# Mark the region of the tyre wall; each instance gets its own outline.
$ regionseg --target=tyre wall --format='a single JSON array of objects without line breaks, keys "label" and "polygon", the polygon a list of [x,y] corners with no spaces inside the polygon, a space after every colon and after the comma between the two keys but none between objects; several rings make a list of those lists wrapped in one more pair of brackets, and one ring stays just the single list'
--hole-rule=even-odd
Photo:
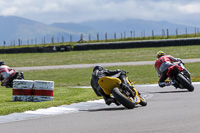
[{"label": "tyre wall", "polygon": [[55,52],[59,52],[70,51],[72,50],[72,46],[70,45],[65,45],[67,46],[61,45],[63,46],[56,46],[40,47],[34,47],[24,48],[20,48],[4,49],[0,49],[0,53],[40,53]]},{"label": "tyre wall", "polygon": [[199,38],[197,39],[185,39],[167,40],[159,40],[141,41],[123,42],[117,42],[107,43],[103,43],[85,44],[78,44],[74,46],[74,50],[76,51],[83,50],[90,50],[107,49],[117,49],[130,48],[134,48],[151,47],[158,47],[175,46],[179,46],[196,45],[200,45],[200,40]]}]

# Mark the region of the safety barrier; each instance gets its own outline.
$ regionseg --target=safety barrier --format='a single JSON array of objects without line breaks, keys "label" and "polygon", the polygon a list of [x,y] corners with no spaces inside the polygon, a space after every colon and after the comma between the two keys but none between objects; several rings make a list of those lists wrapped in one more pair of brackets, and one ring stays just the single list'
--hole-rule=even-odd
[{"label": "safety barrier", "polygon": [[79,44],[75,45],[73,50],[78,51],[87,50],[91,50],[108,49],[119,49],[132,48],[136,48],[153,47],[158,47],[175,46],[181,46],[196,45],[200,45],[200,38],[189,38],[185,39],[177,39],[159,40],[152,40],[138,41],[134,41],[116,42],[111,42],[97,43]]},{"label": "safety barrier", "polygon": [[52,81],[44,81],[34,80],[36,81],[30,80],[14,80],[13,83],[13,92],[12,101],[17,101],[30,102],[34,101],[33,102],[52,101],[53,100],[54,84],[54,82]]},{"label": "safety barrier", "polygon": [[55,46],[39,47],[34,47],[20,48],[4,49],[0,49],[0,53],[7,53],[11,54],[18,53],[42,53],[55,52],[59,52],[70,51],[72,50],[72,46],[70,45],[63,45],[59,46]]},{"label": "safety barrier", "polygon": [[49,101],[53,101],[53,96],[54,86],[54,82],[52,81],[34,81],[34,87],[33,96],[33,100],[34,102]]},{"label": "safety barrier", "polygon": [[13,92],[12,101],[20,101],[27,102],[32,101],[32,93],[33,83],[35,83],[31,80],[14,80],[13,83]]}]

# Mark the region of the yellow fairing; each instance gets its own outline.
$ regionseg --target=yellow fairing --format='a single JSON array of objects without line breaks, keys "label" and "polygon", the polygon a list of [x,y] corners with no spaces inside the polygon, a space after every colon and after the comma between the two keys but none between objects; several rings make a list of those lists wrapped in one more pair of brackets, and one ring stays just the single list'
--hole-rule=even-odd
[{"label": "yellow fairing", "polygon": [[133,89],[135,92],[136,93],[134,99],[136,104],[139,104],[140,102],[140,98],[138,92],[135,88],[133,84],[128,78],[128,76],[126,79],[129,85],[133,86]]},{"label": "yellow fairing", "polygon": [[120,86],[121,82],[121,80],[117,78],[109,77],[105,76],[107,77],[103,77],[99,79],[98,83],[103,90],[107,95],[110,95],[112,92],[113,88],[118,87]]}]

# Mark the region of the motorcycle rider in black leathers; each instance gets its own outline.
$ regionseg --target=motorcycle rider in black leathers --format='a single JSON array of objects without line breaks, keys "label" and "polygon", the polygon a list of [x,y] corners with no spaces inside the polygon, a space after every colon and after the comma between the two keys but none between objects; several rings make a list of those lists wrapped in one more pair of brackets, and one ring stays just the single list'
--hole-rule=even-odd
[{"label": "motorcycle rider in black leathers", "polygon": [[109,95],[105,94],[101,87],[99,86],[98,81],[101,77],[107,76],[119,78],[122,82],[121,86],[122,88],[131,87],[127,84],[126,77],[126,71],[117,69],[118,70],[113,70],[113,71],[105,69],[101,66],[95,66],[93,69],[93,71],[91,81],[91,85],[93,89],[97,96],[103,96],[104,99],[106,104],[109,105],[112,103],[115,103],[116,105],[120,105],[116,100]]}]

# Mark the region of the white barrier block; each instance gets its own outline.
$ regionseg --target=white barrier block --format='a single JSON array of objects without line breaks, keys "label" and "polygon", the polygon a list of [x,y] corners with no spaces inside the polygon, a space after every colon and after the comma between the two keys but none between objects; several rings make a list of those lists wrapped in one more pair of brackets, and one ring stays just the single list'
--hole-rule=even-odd
[{"label": "white barrier block", "polygon": [[54,81],[47,81],[35,80],[34,83],[34,89],[36,89],[41,90],[39,89],[53,90],[54,88]]},{"label": "white barrier block", "polygon": [[32,89],[33,87],[33,82],[34,84],[33,80],[13,80],[13,88],[16,89]]},{"label": "white barrier block", "polygon": [[33,83],[35,83],[31,80],[14,80],[13,83],[13,92],[12,101],[22,101],[26,102],[28,101],[32,101],[33,87]]},{"label": "white barrier block", "polygon": [[53,101],[54,97],[53,99],[53,96],[34,96],[33,94],[33,102],[37,102],[48,101]]},{"label": "white barrier block", "polygon": [[35,102],[48,101],[52,101],[53,99],[54,82],[55,81],[45,81],[35,80],[34,82],[34,86],[33,101]]},{"label": "white barrier block", "polygon": [[13,95],[12,97],[12,101],[17,101],[28,102],[32,102],[33,101],[32,94],[31,96],[25,95]]}]

